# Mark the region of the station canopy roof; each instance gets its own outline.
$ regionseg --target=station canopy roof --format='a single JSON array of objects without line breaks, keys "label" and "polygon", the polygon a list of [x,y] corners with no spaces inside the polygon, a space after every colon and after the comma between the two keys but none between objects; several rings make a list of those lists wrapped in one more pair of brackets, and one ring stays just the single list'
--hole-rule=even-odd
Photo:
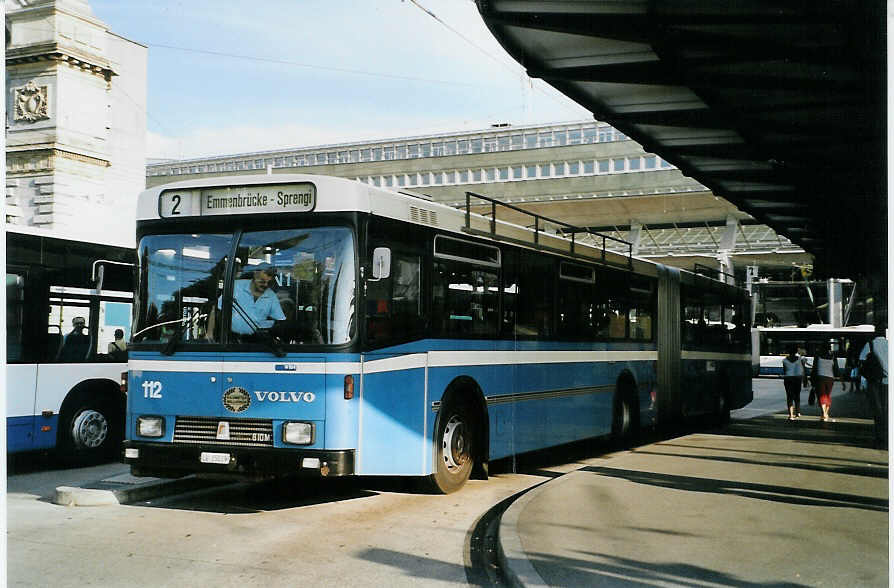
[{"label": "station canopy roof", "polygon": [[591,111],[596,119],[608,122],[758,220],[814,255],[817,275],[854,278],[886,271],[886,99],[885,3],[875,0],[765,1],[711,0],[476,0],[486,25],[509,53],[527,69],[529,76],[543,79]]}]

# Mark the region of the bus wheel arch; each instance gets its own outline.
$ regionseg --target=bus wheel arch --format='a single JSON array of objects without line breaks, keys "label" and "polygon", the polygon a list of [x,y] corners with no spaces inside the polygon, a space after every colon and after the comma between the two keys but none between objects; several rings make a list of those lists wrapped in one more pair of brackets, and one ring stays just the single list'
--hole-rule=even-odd
[{"label": "bus wheel arch", "polygon": [[57,447],[64,461],[75,463],[91,463],[112,457],[119,448],[124,435],[124,416],[126,408],[126,398],[121,392],[117,383],[106,379],[93,379],[80,382],[67,395],[60,408],[57,435]]},{"label": "bus wheel arch", "polygon": [[430,484],[436,491],[447,494],[459,490],[470,477],[486,479],[489,441],[488,419],[486,401],[479,385],[472,378],[461,376],[452,381],[442,396],[433,432],[434,465],[435,473],[430,476]]},{"label": "bus wheel arch", "polygon": [[612,406],[612,439],[619,441],[626,441],[635,437],[638,433],[640,425],[640,416],[636,382],[632,373],[625,369],[619,376],[616,382]]}]

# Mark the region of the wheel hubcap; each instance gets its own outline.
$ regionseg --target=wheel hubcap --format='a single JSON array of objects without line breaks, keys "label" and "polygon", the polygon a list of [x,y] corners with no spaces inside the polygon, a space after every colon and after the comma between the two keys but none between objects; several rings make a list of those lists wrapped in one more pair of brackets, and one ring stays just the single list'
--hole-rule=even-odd
[{"label": "wheel hubcap", "polygon": [[109,425],[105,416],[100,412],[93,410],[85,410],[79,414],[73,422],[72,431],[72,436],[75,446],[79,448],[95,449],[103,444],[108,435]]},{"label": "wheel hubcap", "polygon": [[458,415],[453,415],[446,425],[442,441],[442,453],[445,464],[448,470],[452,472],[462,467],[469,459],[467,435],[465,425]]}]

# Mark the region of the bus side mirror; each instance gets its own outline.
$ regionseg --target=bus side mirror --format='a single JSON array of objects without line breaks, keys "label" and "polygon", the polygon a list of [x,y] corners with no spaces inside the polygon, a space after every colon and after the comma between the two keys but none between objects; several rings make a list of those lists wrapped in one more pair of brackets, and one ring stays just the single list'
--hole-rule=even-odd
[{"label": "bus side mirror", "polygon": [[391,250],[387,247],[376,247],[373,251],[373,280],[383,280],[391,275]]},{"label": "bus side mirror", "polygon": [[384,247],[378,247],[373,250],[372,267],[372,276],[374,280],[386,279],[390,276],[391,256],[391,252],[390,248]]}]

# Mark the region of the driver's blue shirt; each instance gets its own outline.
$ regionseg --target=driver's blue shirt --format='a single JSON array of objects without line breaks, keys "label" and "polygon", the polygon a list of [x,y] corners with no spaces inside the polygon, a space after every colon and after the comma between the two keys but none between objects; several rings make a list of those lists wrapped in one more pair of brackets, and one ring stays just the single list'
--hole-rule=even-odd
[{"label": "driver's blue shirt", "polygon": [[[234,291],[234,300],[248,315],[258,328],[272,328],[274,320],[285,320],[285,316],[282,310],[277,296],[271,289],[267,289],[256,300],[250,289],[251,280],[247,279],[235,280]],[[250,334],[255,331],[242,316],[234,303],[231,331],[241,334]]]}]

